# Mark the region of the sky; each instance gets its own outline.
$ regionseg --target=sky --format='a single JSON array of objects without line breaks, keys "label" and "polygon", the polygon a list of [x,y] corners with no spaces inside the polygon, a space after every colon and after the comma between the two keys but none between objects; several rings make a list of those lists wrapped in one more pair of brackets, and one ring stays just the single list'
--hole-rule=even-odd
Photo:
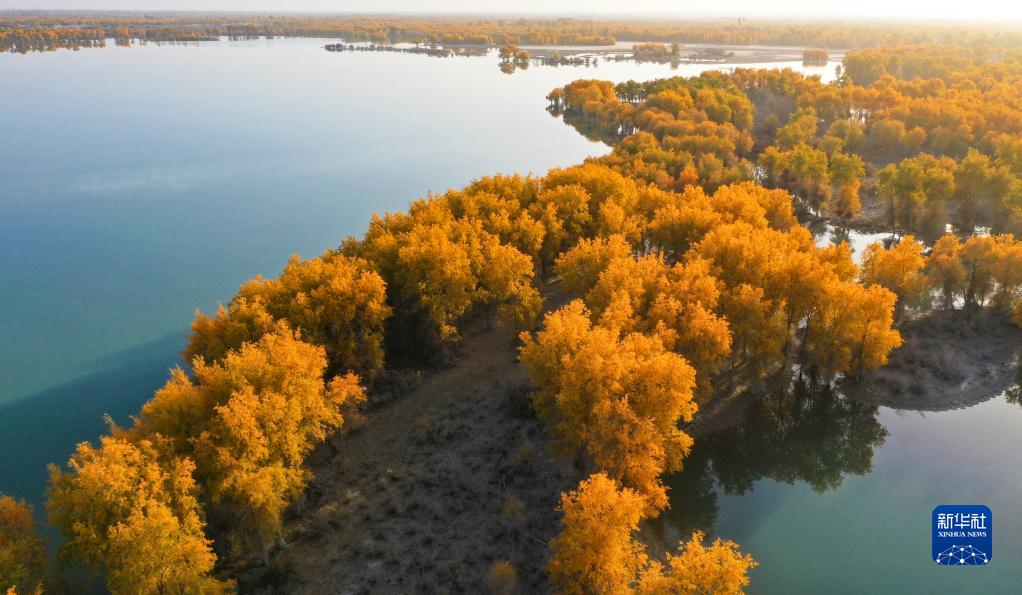
[{"label": "sky", "polygon": [[678,0],[359,0],[0,0],[0,9],[51,9],[245,11],[278,12],[312,11],[319,12],[397,12],[516,13],[595,14],[620,16],[669,15],[680,17],[713,16],[779,17],[824,17],[929,20],[1022,20],[1022,3],[1009,0],[864,0],[835,2],[831,0],[719,0],[709,3]]}]

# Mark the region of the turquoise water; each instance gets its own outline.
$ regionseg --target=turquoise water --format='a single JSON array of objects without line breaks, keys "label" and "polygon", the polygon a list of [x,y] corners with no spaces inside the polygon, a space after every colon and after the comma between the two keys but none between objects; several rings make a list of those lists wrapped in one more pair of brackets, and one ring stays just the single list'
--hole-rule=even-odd
[{"label": "turquoise water", "polygon": [[[682,472],[671,479],[672,510],[665,514],[665,537],[673,541],[697,528],[736,541],[762,565],[751,572],[750,593],[1018,593],[1022,569],[1016,562],[1022,557],[1022,521],[1019,517],[1022,481],[1016,462],[1021,443],[1022,408],[1000,395],[965,409],[936,412],[903,411],[825,395],[815,396],[773,395],[752,406],[742,424],[698,441]],[[936,505],[984,503],[993,510],[993,558],[988,567],[940,568],[931,559],[931,512]]]}]

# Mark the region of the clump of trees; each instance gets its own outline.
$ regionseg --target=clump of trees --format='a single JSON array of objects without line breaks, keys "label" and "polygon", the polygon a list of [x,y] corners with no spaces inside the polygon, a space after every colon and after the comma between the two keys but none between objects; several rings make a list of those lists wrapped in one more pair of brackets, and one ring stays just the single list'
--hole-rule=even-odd
[{"label": "clump of trees", "polygon": [[616,481],[599,472],[581,482],[577,490],[562,495],[563,531],[552,543],[553,555],[548,569],[554,586],[563,593],[705,593],[738,594],[748,585],[747,571],[758,565],[751,556],[740,553],[734,542],[717,540],[708,547],[704,544],[702,533],[694,533],[690,541],[679,545],[677,554],[667,554],[666,565],[650,560],[643,545],[634,538],[646,506],[645,497],[628,488],[622,488]]},{"label": "clump of trees", "polygon": [[616,85],[598,80],[578,80],[550,93],[551,109],[588,136],[612,143],[614,151],[599,161],[627,175],[672,191],[695,183],[711,191],[720,186],[749,179],[789,191],[822,214],[845,225],[859,220],[864,199],[879,204],[884,223],[894,232],[912,233],[932,245],[951,223],[963,237],[988,228],[995,234],[1022,232],[1022,147],[1019,105],[1013,100],[1022,86],[1022,54],[1017,50],[991,51],[989,47],[891,46],[849,52],[841,76],[831,84],[790,71],[738,69],[728,76],[718,72],[639,83],[632,81]]},{"label": "clump of trees", "polygon": [[324,382],[327,360],[324,348],[304,342],[281,321],[273,330],[210,363],[196,356],[191,377],[180,368],[144,407],[131,428],[116,428],[96,446],[81,443],[65,469],[53,466],[48,501],[50,520],[65,536],[62,555],[97,574],[106,575],[108,589],[116,593],[175,591],[231,591],[233,583],[215,578],[213,571],[218,558],[211,535],[232,547],[219,549],[222,555],[265,555],[279,538],[283,512],[300,494],[310,478],[303,461],[313,447],[344,423],[345,411],[365,397],[355,374],[345,374]]},{"label": "clump of trees", "polygon": [[821,66],[826,64],[829,59],[829,54],[826,49],[816,48],[808,48],[803,51],[803,57],[802,59],[803,65]]},{"label": "clump of trees", "polygon": [[193,477],[194,463],[165,453],[162,444],[144,440],[132,441],[105,436],[97,447],[81,443],[68,463],[68,473],[52,466],[48,508],[51,521],[65,535],[61,551],[63,558],[77,562],[92,572],[106,574],[107,586],[112,593],[129,593],[171,591],[224,592],[233,585],[210,576],[217,558],[203,530],[203,513],[198,497],[199,490]]},{"label": "clump of trees", "polygon": [[1015,312],[1022,297],[1022,243],[1009,234],[997,236],[970,236],[963,242],[956,234],[946,234],[936,241],[928,254],[924,254],[924,245],[909,234],[887,248],[878,243],[868,246],[864,254],[860,274],[861,282],[881,285],[897,295],[897,313],[902,314],[907,310],[925,311],[935,305],[945,309],[961,308],[970,310],[989,305],[1009,315]]},{"label": "clump of trees", "polygon": [[548,424],[559,447],[593,476],[564,498],[564,531],[553,543],[554,555],[549,569],[556,586],[567,591],[638,591],[741,592],[752,560],[738,553],[733,543],[705,547],[698,535],[664,565],[652,564],[631,536],[641,518],[656,516],[669,505],[662,475],[679,470],[693,443],[681,427],[715,391],[725,392],[739,382],[751,383],[795,360],[814,381],[884,365],[890,351],[902,343],[899,333],[892,328],[898,294],[873,280],[862,284],[848,244],[819,249],[808,230],[797,223],[789,194],[748,183],[722,185],[711,194],[694,185],[679,192],[617,183],[611,167],[588,164],[588,186],[617,188],[615,226],[608,228],[578,226],[582,234],[561,243],[570,246],[554,262],[554,272],[577,299],[546,316],[537,334],[522,333],[521,361],[534,384],[533,406]]},{"label": "clump of trees", "polygon": [[587,310],[579,300],[549,315],[535,342],[526,335],[522,353],[522,363],[540,388],[533,401],[541,417],[551,422],[555,436],[567,452],[592,459],[594,465],[639,491],[649,502],[651,509],[662,509],[667,503],[666,491],[657,479],[663,472],[678,470],[692,443],[692,439],[678,428],[679,421],[690,421],[696,409],[692,401],[695,371],[682,357],[667,350],[660,339],[635,332],[623,333],[619,327],[592,326]]},{"label": "clump of trees", "polygon": [[678,43],[667,44],[659,43],[637,43],[632,46],[632,54],[634,59],[639,62],[677,62],[681,56],[681,45]]},{"label": "clump of trees", "polygon": [[[185,353],[190,369],[176,369],[127,429],[115,426],[97,445],[82,443],[64,468],[52,467],[47,507],[51,521],[64,535],[63,558],[105,578],[114,593],[171,591],[214,592],[234,590],[235,584],[219,575],[226,562],[268,559],[280,544],[283,514],[301,495],[312,476],[304,462],[314,447],[350,420],[365,399],[364,384],[373,382],[388,360],[399,359],[416,350],[437,351],[454,348],[466,323],[498,319],[529,329],[542,304],[532,279],[542,262],[545,234],[543,205],[551,205],[539,179],[509,176],[480,179],[467,188],[413,203],[408,213],[374,218],[363,240],[347,239],[340,248],[308,261],[294,256],[276,279],[253,278],[212,318],[197,312]],[[581,190],[587,210],[591,196]]]},{"label": "clump of trees", "polygon": [[213,318],[197,313],[184,355],[188,362],[199,356],[206,362],[220,360],[230,350],[239,348],[245,343],[256,341],[282,321],[290,328],[300,330],[305,341],[324,347],[328,356],[329,368],[333,373],[350,371],[370,376],[381,369],[384,363],[384,326],[393,309],[386,303],[386,283],[367,261],[328,252],[320,257],[305,261],[294,255],[279,277],[269,280],[258,277],[244,284],[227,307],[221,306]]}]

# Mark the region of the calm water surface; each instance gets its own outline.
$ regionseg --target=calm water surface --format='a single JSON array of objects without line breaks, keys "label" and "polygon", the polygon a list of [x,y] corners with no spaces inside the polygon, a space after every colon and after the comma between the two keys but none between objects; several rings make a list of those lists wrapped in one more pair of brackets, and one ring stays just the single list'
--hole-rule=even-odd
[{"label": "calm water surface", "polygon": [[[255,274],[274,275],[295,251],[310,257],[363,230],[371,212],[403,209],[412,199],[497,172],[541,172],[607,152],[606,145],[591,142],[544,111],[546,92],[577,78],[624,80],[695,74],[712,66],[602,62],[598,68],[534,68],[504,76],[492,57],[442,59],[386,53],[327,53],[319,47],[328,40],[261,40],[0,56],[0,491],[39,502],[45,480],[45,464],[65,460],[76,442],[96,438],[103,430],[103,412],[124,423],[175,366],[195,307],[209,310]],[[753,573],[754,592],[932,592],[945,588],[998,593],[1020,583],[1022,478],[1013,462],[1022,448],[1022,410],[999,397],[965,410],[934,413],[902,412],[820,397],[753,408],[744,425],[699,444],[674,490],[673,532],[703,527],[739,542],[763,564]],[[939,569],[929,559],[929,513],[939,503],[986,503],[997,517],[994,559],[987,568]],[[831,77],[833,66],[805,70]]]},{"label": "calm water surface", "polygon": [[[1021,444],[1022,408],[1000,395],[965,409],[935,412],[897,410],[826,395],[774,394],[752,405],[741,424],[698,441],[682,472],[670,479],[672,507],[664,516],[664,534],[670,541],[699,528],[736,541],[762,565],[751,572],[750,593],[1019,593],[1022,571],[1017,562],[1022,556],[1022,520],[1018,515],[1022,501],[1022,480],[1016,461]],[[994,511],[993,558],[988,567],[940,568],[931,560],[931,510],[941,503],[984,503]]]}]

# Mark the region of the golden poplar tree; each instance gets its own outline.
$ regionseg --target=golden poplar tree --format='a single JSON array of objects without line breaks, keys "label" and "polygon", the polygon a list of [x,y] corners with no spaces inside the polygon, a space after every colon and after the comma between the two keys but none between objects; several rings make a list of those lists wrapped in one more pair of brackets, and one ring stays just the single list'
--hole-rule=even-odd
[{"label": "golden poplar tree", "polygon": [[20,590],[24,593],[30,593],[41,588],[46,563],[45,548],[37,530],[31,506],[22,500],[16,500],[10,496],[0,495],[0,590]]},{"label": "golden poplar tree", "polygon": [[708,546],[703,543],[704,537],[701,532],[695,532],[687,543],[679,544],[678,554],[667,553],[666,565],[654,561],[642,574],[639,580],[637,592],[641,595],[656,595],[666,593],[682,595],[740,595],[749,583],[748,571],[758,565],[750,554],[741,554],[736,543],[718,539]]},{"label": "golden poplar tree", "polygon": [[98,448],[86,443],[79,444],[68,463],[68,472],[52,465],[47,507],[51,521],[66,538],[61,548],[62,555],[81,564],[92,572],[106,575],[108,588],[114,593],[199,592],[222,592],[231,589],[231,583],[220,581],[211,576],[216,560],[209,541],[203,533],[203,516],[197,499],[198,489],[193,479],[194,465],[189,459],[166,454],[167,446],[148,440],[129,441],[113,437],[103,437]]},{"label": "golden poplar tree", "polygon": [[605,474],[597,473],[580,483],[577,490],[561,495],[562,531],[551,543],[553,554],[547,569],[552,583],[559,592],[573,594],[595,593],[612,594],[629,593],[638,573],[647,565],[647,556],[643,548],[632,536],[642,518],[646,504],[642,496],[629,488],[622,488]]},{"label": "golden poplar tree", "polygon": [[906,235],[898,243],[887,249],[877,242],[868,246],[863,254],[860,277],[861,282],[866,285],[875,284],[885,287],[895,293],[898,297],[897,307],[899,311],[908,306],[916,305],[925,297],[928,285],[924,272],[925,260],[923,256],[923,246],[911,235]]}]

